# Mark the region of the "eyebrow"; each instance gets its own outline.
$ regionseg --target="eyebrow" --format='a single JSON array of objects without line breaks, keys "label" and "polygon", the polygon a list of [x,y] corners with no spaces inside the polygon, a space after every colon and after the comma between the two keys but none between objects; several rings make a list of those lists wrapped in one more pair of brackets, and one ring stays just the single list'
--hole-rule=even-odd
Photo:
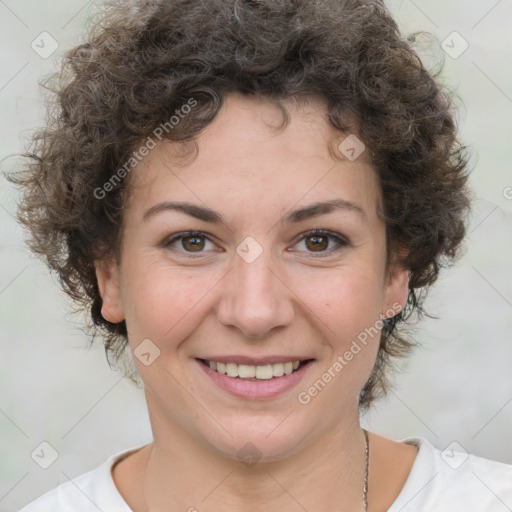
[{"label": "eyebrow", "polygon": [[303,208],[295,210],[284,216],[282,222],[296,223],[311,218],[330,213],[336,210],[343,210],[348,212],[355,213],[363,219],[367,218],[365,211],[361,206],[343,199],[337,199],[325,202],[318,202]]},{"label": "eyebrow", "polygon": [[[289,212],[282,218],[281,223],[297,223],[311,218],[330,213],[336,210],[343,210],[348,212],[355,213],[363,219],[367,218],[365,211],[359,205],[343,199],[337,199],[324,202],[318,202],[296,210]],[[146,222],[152,217],[162,212],[169,211],[176,211],[181,212],[200,220],[216,224],[225,223],[223,216],[215,211],[209,208],[196,205],[186,202],[175,202],[165,201],[156,204],[147,210],[143,216],[142,221]]]}]

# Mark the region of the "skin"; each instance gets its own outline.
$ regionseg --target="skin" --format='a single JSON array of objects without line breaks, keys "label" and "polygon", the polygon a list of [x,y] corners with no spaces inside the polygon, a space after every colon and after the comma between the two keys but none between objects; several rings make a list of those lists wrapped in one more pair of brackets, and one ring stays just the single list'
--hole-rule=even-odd
[{"label": "skin", "polygon": [[[135,512],[198,510],[202,512],[279,510],[284,512],[361,510],[364,469],[364,437],[359,424],[358,396],[373,368],[380,338],[379,331],[307,405],[299,403],[296,394],[307,389],[345,353],[360,333],[375,325],[381,317],[394,315],[406,304],[409,272],[397,265],[385,273],[385,225],[377,213],[382,196],[376,173],[363,154],[351,162],[335,149],[348,136],[333,129],[325,119],[326,109],[322,100],[310,98],[307,104],[286,104],[292,118],[284,130],[272,129],[282,121],[281,111],[269,99],[230,94],[214,121],[197,137],[198,157],[184,159],[178,143],[159,143],[132,172],[130,197],[126,207],[120,261],[96,261],[97,278],[103,302],[102,315],[111,322],[126,320],[131,351],[148,337],[161,353],[148,367],[133,357],[144,384],[154,441],[114,466],[113,478],[123,498]],[[219,354],[269,355],[290,354],[316,359],[296,387],[272,399],[254,400],[233,397],[213,384],[194,359]],[[369,511],[387,510],[403,488],[418,448],[370,433]],[[337,210],[292,224],[283,222],[285,213],[311,204],[341,198],[361,206],[365,216],[346,210]],[[175,211],[165,211],[143,220],[144,213],[158,202],[185,201],[214,210],[223,216],[224,223],[215,224]],[[250,264],[235,252],[238,245],[250,235],[264,251]],[[326,229],[349,240],[347,245],[338,245],[334,237],[317,244],[303,234],[312,229]],[[249,441],[262,453],[258,463],[248,467],[237,458],[238,451]],[[162,243],[176,233],[198,230],[211,237],[193,241],[180,239],[165,247]]]}]

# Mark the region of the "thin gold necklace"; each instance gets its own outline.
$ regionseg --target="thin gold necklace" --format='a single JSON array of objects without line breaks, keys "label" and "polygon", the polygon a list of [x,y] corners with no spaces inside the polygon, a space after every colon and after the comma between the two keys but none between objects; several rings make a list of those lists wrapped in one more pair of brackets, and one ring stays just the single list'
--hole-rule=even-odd
[{"label": "thin gold necklace", "polygon": [[[363,511],[367,512],[368,508],[368,487],[369,465],[369,443],[368,434],[366,430],[362,428],[365,438],[365,472],[363,488]],[[145,511],[149,512],[149,507],[148,509],[145,490],[145,479],[147,472],[147,468],[150,456],[153,449],[153,445],[147,459],[143,479],[143,496]]]},{"label": "thin gold necklace", "polygon": [[364,512],[367,512],[368,508],[368,486],[369,464],[369,445],[368,434],[366,430],[362,429],[364,433],[365,439],[365,456],[366,460],[365,465],[365,473],[363,489],[363,508]]}]

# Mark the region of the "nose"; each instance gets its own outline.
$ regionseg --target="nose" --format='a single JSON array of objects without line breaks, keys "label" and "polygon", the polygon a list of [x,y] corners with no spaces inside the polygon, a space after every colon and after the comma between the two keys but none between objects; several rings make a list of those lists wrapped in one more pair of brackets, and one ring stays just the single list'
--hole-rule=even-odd
[{"label": "nose", "polygon": [[272,262],[267,249],[255,260],[250,264],[236,254],[231,272],[225,277],[222,295],[218,306],[217,315],[218,321],[223,325],[237,328],[248,338],[261,338],[269,335],[272,331],[290,324],[295,314],[293,303],[293,293],[284,283],[276,270],[272,268]]}]

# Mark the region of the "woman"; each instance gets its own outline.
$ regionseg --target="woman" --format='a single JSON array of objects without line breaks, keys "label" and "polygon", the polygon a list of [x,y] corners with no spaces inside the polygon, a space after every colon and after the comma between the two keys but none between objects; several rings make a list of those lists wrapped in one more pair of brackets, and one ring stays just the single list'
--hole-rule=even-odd
[{"label": "woman", "polygon": [[421,292],[435,283],[440,268],[454,259],[464,237],[470,198],[466,155],[458,140],[449,96],[425,70],[381,2],[376,0],[311,2],[307,1],[137,1],[132,8],[112,7],[86,43],[70,51],[57,90],[60,115],[34,139],[33,162],[17,180],[24,190],[19,219],[32,231],[31,247],[57,272],[66,292],[87,310],[108,351],[118,362],[131,355],[144,385],[154,442],[110,457],[102,466],[42,496],[22,511],[56,510],[161,511],[313,511],[500,510],[512,505],[512,467],[473,456],[450,466],[439,450],[420,437],[398,442],[360,428],[359,415],[386,391],[393,356],[405,356],[414,344],[402,333],[413,312],[422,313]]}]

